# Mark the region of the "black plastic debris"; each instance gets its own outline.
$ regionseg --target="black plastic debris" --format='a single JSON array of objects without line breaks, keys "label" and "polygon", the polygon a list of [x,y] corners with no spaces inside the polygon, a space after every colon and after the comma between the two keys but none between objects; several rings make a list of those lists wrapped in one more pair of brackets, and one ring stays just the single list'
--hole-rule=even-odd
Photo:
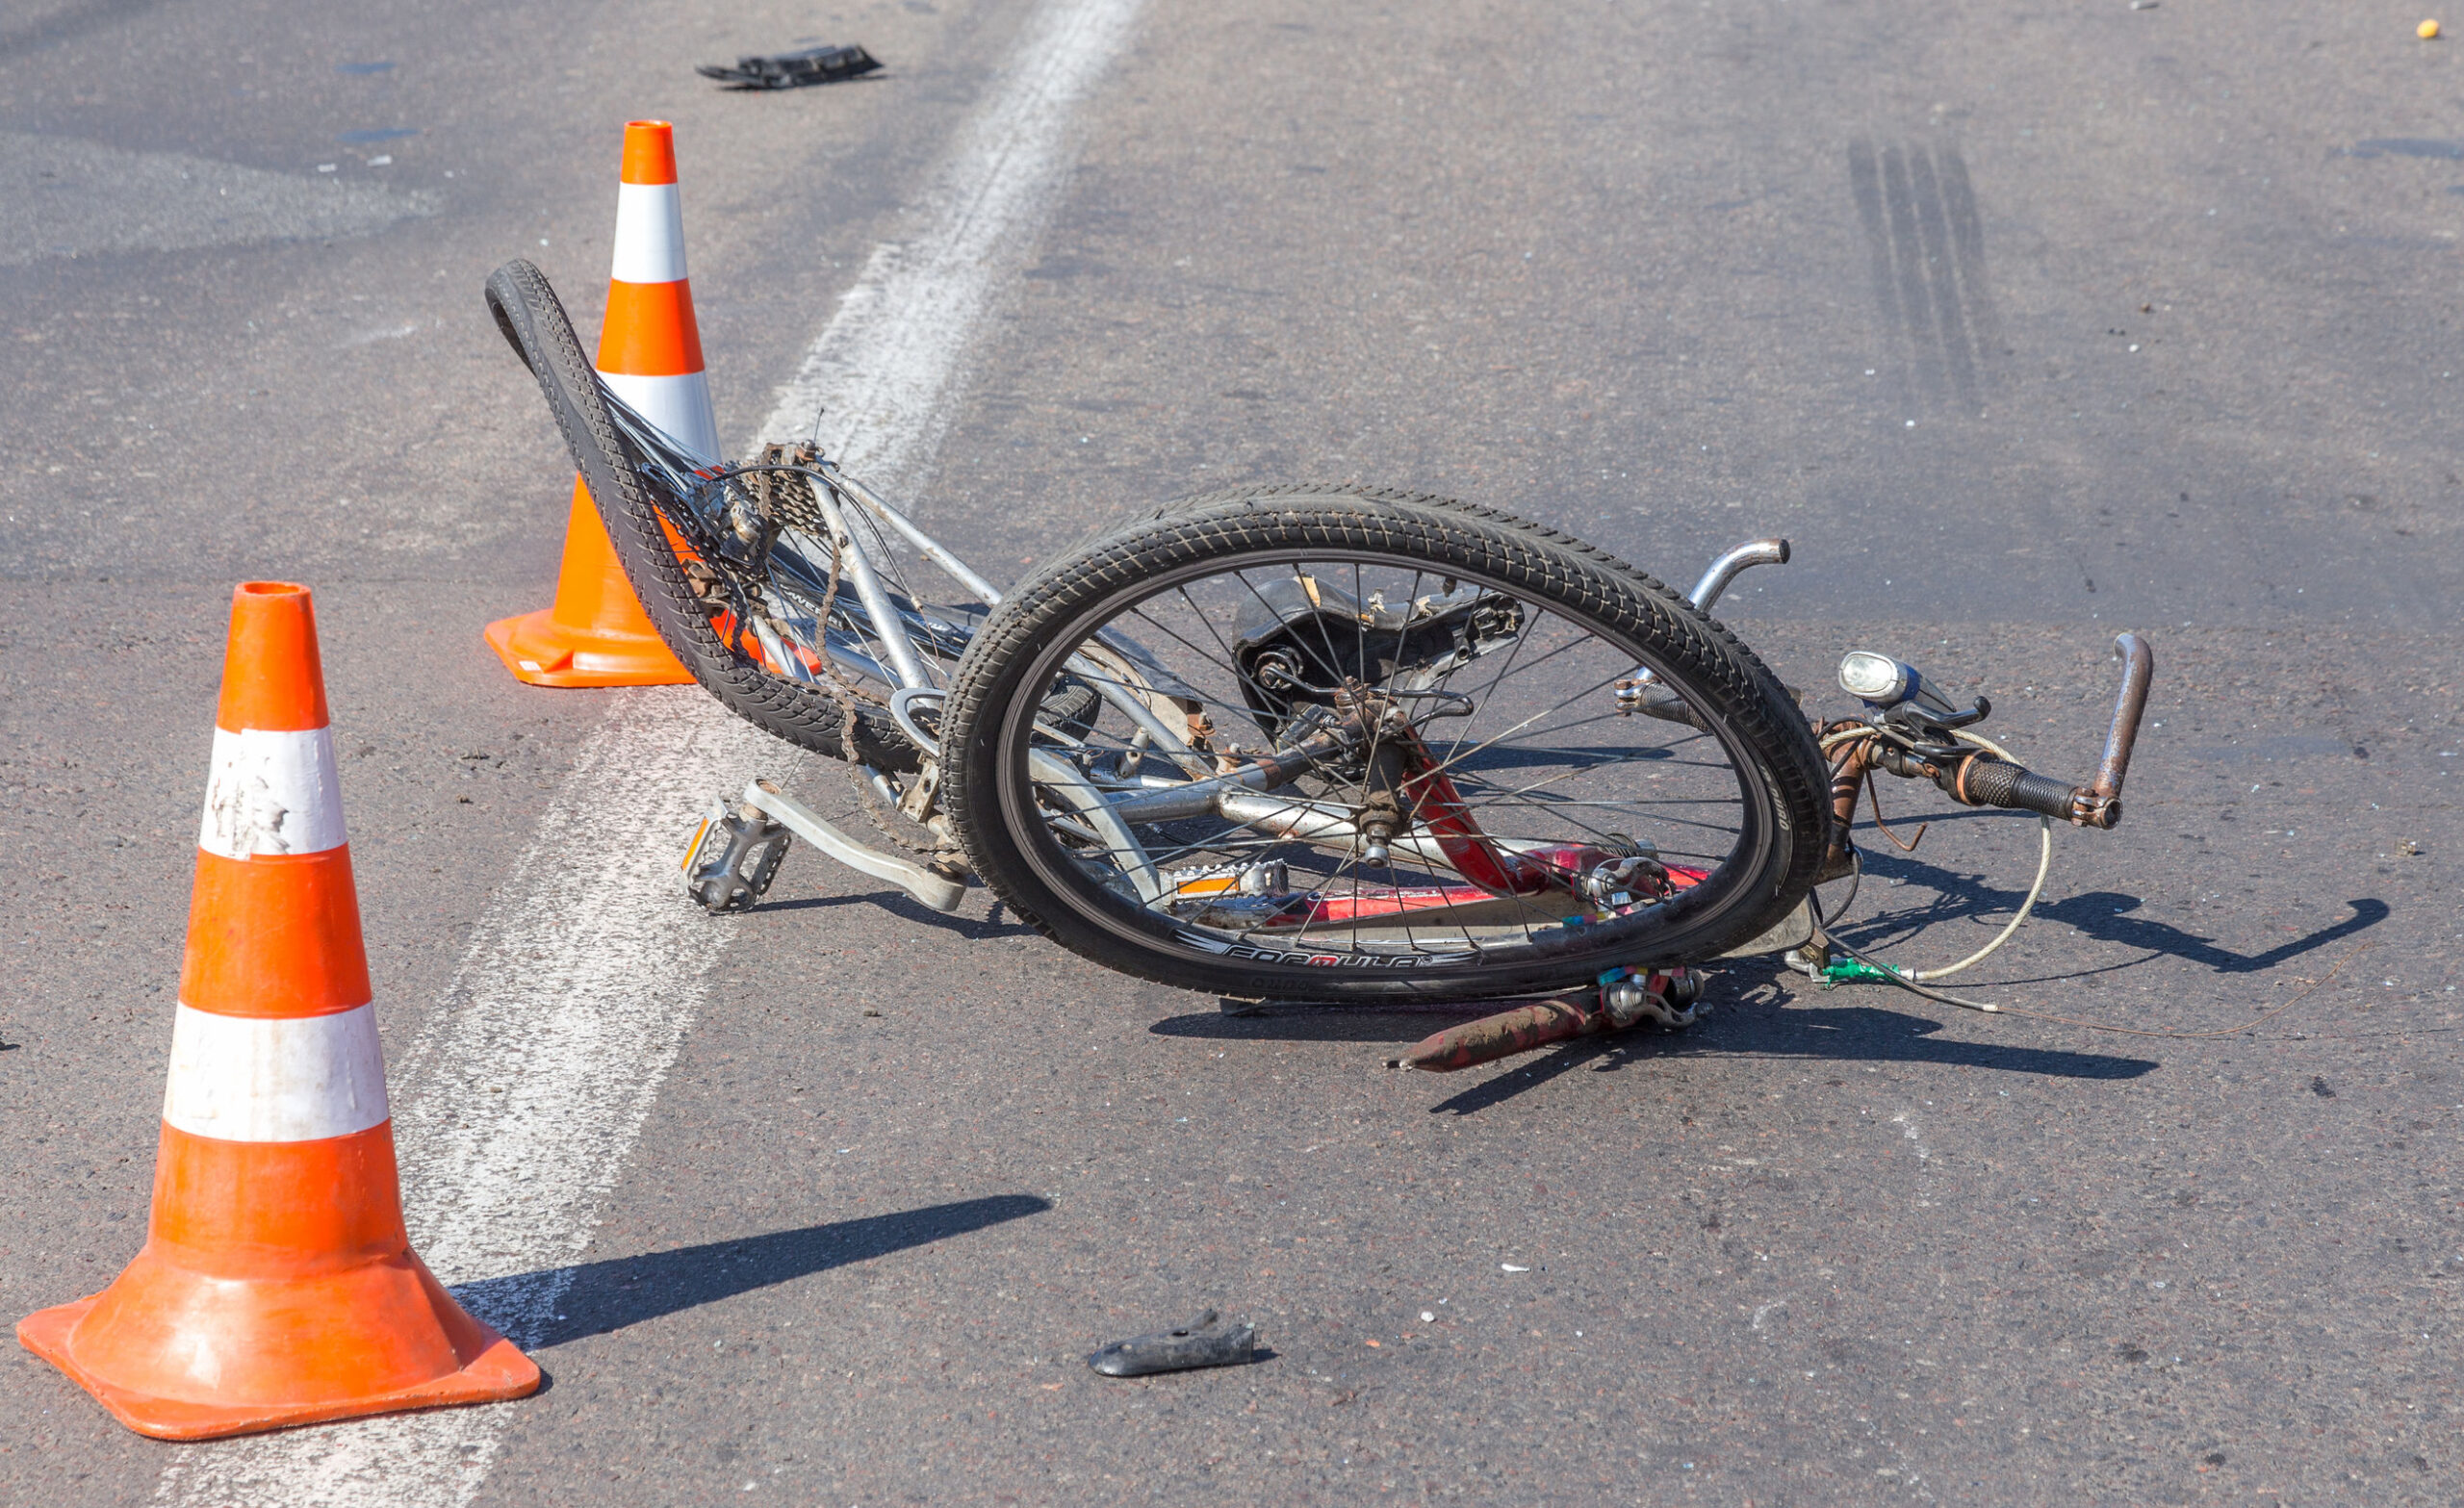
[{"label": "black plastic debris", "polygon": [[822,84],[860,76],[884,66],[860,45],[831,46],[826,45],[780,55],[740,57],[732,67],[706,64],[697,66],[697,73],[739,89],[776,89]]},{"label": "black plastic debris", "polygon": [[1254,1325],[1246,1321],[1216,1330],[1218,1311],[1209,1309],[1185,1326],[1110,1343],[1088,1358],[1091,1368],[1103,1375],[1123,1377],[1246,1363],[1254,1359],[1258,1343]]}]

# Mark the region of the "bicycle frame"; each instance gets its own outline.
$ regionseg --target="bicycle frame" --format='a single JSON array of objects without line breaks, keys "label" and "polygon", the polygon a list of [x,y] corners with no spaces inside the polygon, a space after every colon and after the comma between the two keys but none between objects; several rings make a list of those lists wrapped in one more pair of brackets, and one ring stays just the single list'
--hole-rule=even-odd
[{"label": "bicycle frame", "polygon": [[[1225,770],[1157,710],[1189,689],[1156,685],[1162,667],[1144,648],[1113,628],[1064,664],[1134,727],[1179,778],[1146,774],[1108,786],[1055,753],[1031,754],[1031,774],[1103,847],[1145,905],[1208,892],[1177,888],[1158,870],[1131,826],[1207,814],[1263,834],[1313,843],[1356,846],[1377,841],[1431,869],[1454,873],[1464,883],[1382,887],[1359,897],[1309,897],[1262,921],[1262,930],[1288,932],[1377,916],[1529,908],[1528,897],[1575,890],[1585,874],[1622,856],[1585,845],[1527,843],[1485,834],[1435,755],[1408,729],[1395,740],[1415,831],[1365,834],[1354,813],[1332,805],[1270,795],[1311,763],[1277,755]],[[850,518],[851,508],[879,539],[899,538],[992,609],[1002,602],[1001,591],[882,496],[819,454],[735,468],[702,465],[610,393],[607,409],[665,496],[699,513],[700,531],[714,537],[727,524],[701,506],[737,477],[783,471],[808,480],[828,537],[811,542],[830,550],[856,601],[836,596],[827,609],[880,650],[870,654],[816,623],[816,637],[839,666],[886,684],[890,717],[927,763],[918,789],[937,779],[938,742],[916,714],[948,695],[910,625],[925,619],[912,594],[892,591],[894,573]],[[745,791],[744,805],[779,820],[828,853],[941,910],[958,903],[947,879],[849,837],[768,780]],[[1745,567],[1787,558],[1786,543],[1765,539],[1727,551],[1698,584],[1693,598],[1707,607]],[[817,685],[824,677],[756,615],[747,615],[761,659],[776,672]],[[796,530],[782,530],[766,548],[774,563],[784,550],[792,574],[825,596],[833,570],[808,557]],[[1667,879],[1677,888],[1694,883],[1702,873],[1679,867]],[[887,791],[887,777],[867,767],[866,775]]]}]

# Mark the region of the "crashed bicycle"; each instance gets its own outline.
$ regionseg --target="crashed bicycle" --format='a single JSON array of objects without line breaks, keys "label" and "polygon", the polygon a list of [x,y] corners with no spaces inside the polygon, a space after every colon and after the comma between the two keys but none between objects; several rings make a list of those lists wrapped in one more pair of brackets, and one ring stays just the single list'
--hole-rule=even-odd
[{"label": "crashed bicycle", "polygon": [[599,380],[545,276],[516,260],[487,280],[489,307],[540,386],[648,616],[697,681],[730,709],[788,743],[845,763],[878,833],[860,839],[771,779],[714,804],[682,859],[685,892],[712,912],[746,908],[768,890],[794,837],[942,912],[976,880],[1049,939],[1123,973],[1236,1001],[1511,1001],[1575,989],[1574,1020],[1521,1018],[1455,1048],[1494,1056],[1528,1035],[1694,1020],[1705,963],[1739,953],[1777,953],[1822,978],[1839,966],[1813,893],[1858,866],[1849,830],[1860,793],[1879,774],[1929,781],[1958,803],[2037,812],[2045,826],[2113,827],[2153,662],[2143,642],[2122,635],[2123,681],[2099,775],[2080,785],[2034,774],[1975,730],[1990,704],[1956,705],[1904,662],[1857,651],[1838,669],[1858,713],[1819,724],[1710,610],[1741,571],[1789,558],[1784,540],[1730,550],[1683,596],[1603,550],[1508,512],[1434,497],[1350,486],[1252,486],[1168,502],[1099,530],[1004,592],[815,447],[769,447],[748,463],[711,464],[647,422]]}]

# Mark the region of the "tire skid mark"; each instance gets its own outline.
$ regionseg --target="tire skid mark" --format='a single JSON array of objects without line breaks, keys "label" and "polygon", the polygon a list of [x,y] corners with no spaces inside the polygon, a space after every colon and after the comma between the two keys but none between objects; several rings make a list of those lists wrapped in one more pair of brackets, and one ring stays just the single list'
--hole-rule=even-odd
[{"label": "tire skid mark", "polygon": [[1882,144],[1859,139],[1846,148],[1850,184],[1868,254],[1868,268],[1886,349],[1877,366],[1889,370],[1895,396],[1908,410],[1975,416],[1982,410],[1988,385],[1987,359],[1999,352],[2000,327],[1990,297],[1981,220],[1968,169],[1951,143]]}]

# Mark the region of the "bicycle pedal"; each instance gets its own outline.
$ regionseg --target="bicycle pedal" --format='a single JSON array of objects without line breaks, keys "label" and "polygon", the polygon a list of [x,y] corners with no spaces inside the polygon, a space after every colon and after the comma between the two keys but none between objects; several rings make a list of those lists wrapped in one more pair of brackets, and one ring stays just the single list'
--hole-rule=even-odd
[{"label": "bicycle pedal", "polygon": [[1701,971],[1681,966],[1650,970],[1623,967],[1605,972],[1600,979],[1601,1005],[1621,1030],[1647,1019],[1671,1031],[1692,1025],[1708,1007],[1703,1004]]},{"label": "bicycle pedal", "polygon": [[713,915],[747,908],[767,892],[793,840],[787,827],[735,804],[716,800],[692,837],[681,864],[686,893]]}]

